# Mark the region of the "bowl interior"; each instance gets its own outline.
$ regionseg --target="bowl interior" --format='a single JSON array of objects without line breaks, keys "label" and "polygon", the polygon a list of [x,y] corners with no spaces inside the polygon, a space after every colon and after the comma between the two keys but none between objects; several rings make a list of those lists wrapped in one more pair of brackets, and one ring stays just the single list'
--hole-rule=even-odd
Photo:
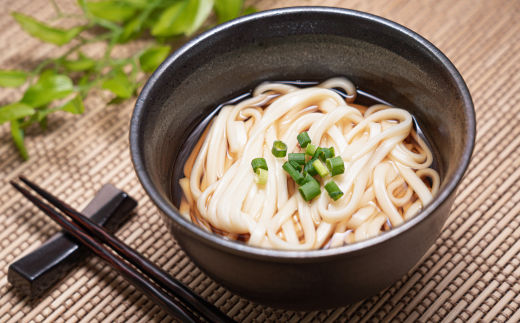
[{"label": "bowl interior", "polygon": [[[341,9],[307,7],[270,11],[242,18],[217,27],[201,35],[170,56],[153,75],[139,96],[131,126],[131,146],[134,165],[142,184],[162,211],[183,225],[190,226],[176,211],[174,204],[177,183],[171,180],[183,170],[180,160],[185,160],[190,151],[181,149],[191,135],[191,139],[196,141],[201,122],[215,113],[215,108],[224,101],[250,90],[263,81],[272,80],[322,80],[336,76],[345,76],[365,91],[411,112],[416,118],[433,148],[442,178],[440,192],[425,213],[454,190],[461,179],[470,158],[474,139],[474,115],[470,96],[462,79],[449,60],[432,45],[418,35],[399,25],[367,14]],[[200,229],[200,236],[210,236]]]}]

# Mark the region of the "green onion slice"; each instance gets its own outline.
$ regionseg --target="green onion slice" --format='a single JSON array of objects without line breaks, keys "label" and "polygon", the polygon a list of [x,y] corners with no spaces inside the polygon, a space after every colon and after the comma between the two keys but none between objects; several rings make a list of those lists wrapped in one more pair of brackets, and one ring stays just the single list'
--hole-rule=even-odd
[{"label": "green onion slice", "polygon": [[316,147],[317,146],[313,144],[309,144],[306,149],[305,155],[313,157],[315,153]]},{"label": "green onion slice", "polygon": [[320,155],[320,159],[324,162],[325,162],[327,158],[331,158],[334,157],[334,148],[332,147],[328,148],[322,148]]},{"label": "green onion slice", "polygon": [[255,174],[255,183],[259,184],[264,185],[267,183],[268,177],[268,171],[261,168],[258,168]]},{"label": "green onion slice", "polygon": [[256,174],[257,169],[259,168],[263,169],[267,171],[268,169],[268,167],[265,159],[263,158],[256,158],[252,160],[251,164],[254,171]]},{"label": "green onion slice", "polygon": [[288,158],[289,162],[293,161],[299,164],[300,165],[305,165],[305,154],[303,153],[290,153],[288,156]]},{"label": "green onion slice", "polygon": [[293,179],[296,183],[300,182],[304,179],[303,178],[302,174],[295,169],[289,162],[285,162],[282,167]]},{"label": "green onion slice", "polygon": [[293,167],[293,168],[299,172],[301,172],[302,168],[302,165],[301,165],[294,161],[289,161],[289,162]]},{"label": "green onion slice", "polygon": [[313,178],[315,177],[313,177],[308,173],[307,173],[303,176],[306,176],[300,181],[301,182],[297,184],[302,185],[304,185],[309,182],[311,181],[315,181],[317,180]]},{"label": "green onion slice", "polygon": [[336,183],[332,180],[331,180],[324,186],[328,193],[331,198],[335,201],[342,197],[344,193],[340,190]]},{"label": "green onion slice", "polygon": [[303,172],[306,173],[311,174],[309,175],[314,176],[318,174],[313,165],[314,161],[318,160],[316,159],[318,158],[313,158],[307,162],[304,167]]},{"label": "green onion slice", "polygon": [[314,152],[313,158],[318,159],[320,157],[322,149],[321,147],[317,147],[315,150],[315,154]]},{"label": "green onion slice", "polygon": [[274,156],[278,158],[281,158],[286,156],[287,152],[287,145],[282,141],[274,141],[273,146],[271,151]]},{"label": "green onion slice", "polygon": [[311,142],[311,140],[307,132],[301,132],[297,137],[297,139],[299,143],[301,148],[306,148]]},{"label": "green onion slice", "polygon": [[344,162],[341,156],[336,156],[338,157],[328,158],[326,160],[326,165],[328,169],[332,176],[343,174],[345,170]]},{"label": "green onion slice", "polygon": [[312,164],[314,168],[320,176],[321,177],[323,177],[329,174],[329,172],[327,169],[319,159],[316,159]]},{"label": "green onion slice", "polygon": [[301,195],[305,201],[309,201],[321,194],[320,186],[318,182],[315,180],[311,181],[310,181],[303,185],[298,188]]}]

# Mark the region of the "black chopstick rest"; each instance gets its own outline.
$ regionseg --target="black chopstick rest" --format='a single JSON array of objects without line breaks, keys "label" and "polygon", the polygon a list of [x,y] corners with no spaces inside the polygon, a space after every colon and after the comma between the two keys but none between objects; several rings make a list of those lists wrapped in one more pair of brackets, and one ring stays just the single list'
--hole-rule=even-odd
[{"label": "black chopstick rest", "polygon": [[[89,252],[87,248],[77,242],[74,238],[63,232],[59,232],[54,235],[37,249],[10,265],[8,272],[8,281],[26,295],[31,298],[35,298],[66,274],[73,266]],[[105,184],[81,213],[112,232],[117,230],[129,216],[131,211],[137,206],[137,202],[127,194],[110,184]]]}]

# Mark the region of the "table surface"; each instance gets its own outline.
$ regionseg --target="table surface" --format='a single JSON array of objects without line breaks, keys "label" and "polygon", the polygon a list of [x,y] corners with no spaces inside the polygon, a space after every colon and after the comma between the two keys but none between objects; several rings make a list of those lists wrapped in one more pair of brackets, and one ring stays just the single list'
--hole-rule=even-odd
[{"label": "table surface", "polygon": [[[127,134],[133,102],[107,107],[101,97],[92,94],[87,100],[85,115],[51,115],[47,133],[33,128],[27,141],[31,160],[22,162],[11,143],[7,125],[0,128],[0,322],[171,322],[170,318],[96,257],[89,258],[39,299],[32,301],[20,294],[7,281],[7,268],[13,261],[36,248],[58,230],[55,224],[27,203],[7,182],[22,173],[78,208],[85,206],[102,184],[109,182],[126,191],[139,201],[137,215],[118,232],[119,236],[240,322],[518,322],[520,318],[520,202],[520,81],[520,0],[430,0],[426,1],[378,0],[323,0],[260,0],[251,3],[262,9],[299,5],[327,5],[361,10],[393,20],[419,33],[443,51],[459,70],[469,86],[476,108],[478,134],[473,158],[443,231],[425,257],[406,275],[380,294],[350,306],[319,312],[294,312],[272,309],[251,303],[221,288],[191,263],[166,230],[155,208],[139,184],[130,161]],[[2,0],[2,7],[7,8],[0,13],[0,68],[30,68],[47,56],[58,54],[66,49],[42,43],[26,35],[7,13],[18,10],[42,20],[52,18],[54,13],[47,0]],[[0,105],[20,98],[21,91],[1,89]],[[57,2],[67,10],[74,10],[74,2]],[[123,55],[126,49],[117,49]]]}]

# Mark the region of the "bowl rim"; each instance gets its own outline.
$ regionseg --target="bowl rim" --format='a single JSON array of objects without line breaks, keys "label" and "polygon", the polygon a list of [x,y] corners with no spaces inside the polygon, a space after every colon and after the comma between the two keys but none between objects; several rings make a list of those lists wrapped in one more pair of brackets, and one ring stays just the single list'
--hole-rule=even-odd
[{"label": "bowl rim", "polygon": [[[413,31],[401,25],[387,19],[367,13],[349,9],[329,7],[303,6],[268,10],[238,18],[219,25],[195,37],[171,54],[156,70],[148,80],[139,95],[132,115],[130,127],[130,149],[132,162],[140,183],[150,198],[161,211],[194,237],[200,241],[231,253],[238,253],[243,256],[256,258],[260,257],[275,260],[305,259],[326,258],[355,253],[361,250],[377,246],[410,229],[432,214],[437,207],[444,203],[449,196],[454,193],[463,178],[470,161],[475,143],[476,131],[476,123],[474,107],[469,91],[461,75],[452,63],[440,50],[427,40]],[[152,181],[144,166],[145,163],[141,155],[139,127],[144,110],[144,102],[152,89],[161,76],[174,61],[187,53],[199,43],[231,27],[247,22],[274,16],[289,14],[310,12],[316,14],[323,13],[345,15],[372,21],[394,30],[410,38],[431,53],[435,59],[439,60],[455,82],[463,100],[464,108],[467,119],[468,139],[464,146],[462,158],[451,180],[417,216],[401,225],[376,237],[349,245],[323,250],[294,251],[269,249],[251,246],[224,238],[207,232],[187,220],[179,214],[169,199],[164,198]]]}]

